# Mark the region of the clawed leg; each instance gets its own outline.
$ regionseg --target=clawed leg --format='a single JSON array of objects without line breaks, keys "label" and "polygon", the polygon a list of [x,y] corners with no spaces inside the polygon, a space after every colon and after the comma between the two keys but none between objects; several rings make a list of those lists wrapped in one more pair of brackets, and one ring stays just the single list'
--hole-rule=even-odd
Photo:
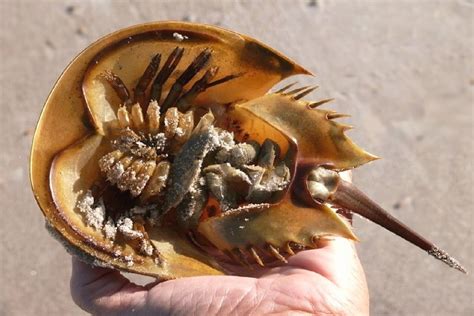
[{"label": "clawed leg", "polygon": [[168,58],[152,84],[151,95],[151,100],[155,100],[159,102],[161,97],[162,89],[164,84],[169,77],[172,72],[174,71],[182,57],[184,52],[184,48],[176,47],[173,51]]},{"label": "clawed leg", "polygon": [[162,105],[162,112],[165,112],[168,108],[173,106],[176,101],[179,97],[184,87],[199,71],[205,67],[209,60],[211,56],[211,49],[205,49],[198,55],[188,67],[179,77],[172,86]]},{"label": "clawed leg", "polygon": [[228,75],[220,79],[218,79],[214,81],[207,84],[206,89],[210,88],[214,86],[222,84],[229,81],[237,78],[244,74],[242,73],[237,73],[239,74],[234,74]]},{"label": "clawed leg", "polygon": [[[121,79],[111,71],[106,72],[103,76],[112,87],[122,101],[123,105],[128,106],[138,103],[142,109],[142,113],[146,111],[148,104],[146,96],[146,92],[152,81],[149,101],[160,101],[163,87],[165,83],[177,67],[183,56],[184,48],[176,47],[168,57],[160,71],[158,72],[161,60],[161,53],[154,55],[144,72],[138,81],[134,91],[134,97],[132,98],[129,91]],[[188,110],[197,96],[202,92],[209,88],[233,80],[242,74],[233,74],[211,82],[217,73],[219,67],[212,67],[206,71],[202,77],[194,83],[192,87],[187,91],[183,93],[184,86],[192,80],[208,63],[211,57],[211,50],[207,48],[202,51],[182,73],[174,83],[160,107],[161,114],[165,112],[176,104],[179,110],[183,112]]]},{"label": "clawed leg", "polygon": [[217,80],[210,82],[215,76],[218,70],[218,67],[212,67],[211,69],[207,70],[203,77],[199,80],[186,92],[178,99],[177,104],[178,109],[182,112],[188,110],[191,106],[193,102],[199,94],[210,88],[224,83],[239,77],[242,74],[237,74],[229,75]]},{"label": "clawed leg", "polygon": [[158,53],[154,56],[136,85],[134,95],[135,103],[139,103],[143,110],[145,110],[147,103],[145,97],[146,90],[155,76],[158,70],[160,64],[161,58],[161,54]]},{"label": "clawed leg", "polygon": [[132,104],[132,99],[131,99],[129,91],[126,86],[120,78],[115,74],[111,71],[107,71],[107,72],[103,74],[103,78],[109,83],[123,103],[123,105],[128,106]]},{"label": "clawed leg", "polygon": [[218,68],[213,66],[211,69],[207,70],[205,74],[186,92],[178,99],[177,104],[177,108],[182,112],[186,111],[192,106],[192,101],[196,98],[198,94],[204,91],[207,87],[210,80],[217,74]]}]

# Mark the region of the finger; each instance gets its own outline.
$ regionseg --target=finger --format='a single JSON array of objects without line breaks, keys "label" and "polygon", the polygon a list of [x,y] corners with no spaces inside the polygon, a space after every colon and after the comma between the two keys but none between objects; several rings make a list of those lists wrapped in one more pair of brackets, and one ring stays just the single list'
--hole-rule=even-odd
[{"label": "finger", "polygon": [[161,283],[165,281],[160,279],[155,279],[157,280],[148,283],[144,285],[144,288],[148,290],[152,289],[152,288]]},{"label": "finger", "polygon": [[343,238],[335,238],[331,240],[325,239],[317,241],[319,248],[300,252],[300,253],[288,259],[290,266],[296,267],[315,272],[322,275],[338,285],[342,285],[347,282],[347,275],[357,273],[363,273],[361,267],[353,242]]},{"label": "finger", "polygon": [[203,276],[201,277],[192,277],[161,282],[149,291],[149,311],[154,311],[158,314],[163,315],[224,315],[239,314],[246,315],[250,310],[254,309],[256,304],[255,297],[256,286],[257,280],[253,278],[230,276]]},{"label": "finger", "polygon": [[94,267],[84,263],[73,257],[72,260],[72,274],[70,284],[71,294],[73,299],[76,304],[86,311],[93,314],[125,314],[133,309],[139,309],[144,306],[146,299],[147,292],[145,288],[132,283],[117,271],[108,268]]}]

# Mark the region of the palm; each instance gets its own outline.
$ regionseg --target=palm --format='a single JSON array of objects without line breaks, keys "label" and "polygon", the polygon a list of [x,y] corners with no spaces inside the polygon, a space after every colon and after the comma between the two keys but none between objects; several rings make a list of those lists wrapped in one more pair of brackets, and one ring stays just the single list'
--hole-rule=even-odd
[{"label": "palm", "polygon": [[253,314],[282,313],[293,311],[307,312],[313,314],[345,314],[349,315],[368,314],[368,294],[364,274],[352,243],[342,239],[327,242],[319,249],[304,251],[290,258],[287,266],[270,269],[258,278],[233,276],[195,277],[168,281],[143,287],[131,283],[116,271],[100,268],[93,268],[74,260],[71,287],[74,300],[84,309],[95,314],[128,314],[133,310],[137,315],[148,314],[194,314],[198,315],[227,314]]}]

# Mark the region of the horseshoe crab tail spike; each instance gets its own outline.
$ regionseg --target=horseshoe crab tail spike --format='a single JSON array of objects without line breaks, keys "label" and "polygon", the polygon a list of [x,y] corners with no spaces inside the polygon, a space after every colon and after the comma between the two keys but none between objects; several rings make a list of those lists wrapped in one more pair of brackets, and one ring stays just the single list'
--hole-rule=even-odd
[{"label": "horseshoe crab tail spike", "polygon": [[343,180],[336,171],[321,167],[317,167],[308,173],[307,182],[307,191],[314,200],[325,201],[358,214],[385,228],[395,234],[424,250],[437,259],[462,272],[467,273],[464,267],[462,267],[458,261],[450,256],[445,252],[398,220],[373,201],[351,183]]},{"label": "horseshoe crab tail spike", "polygon": [[464,267],[455,259],[426,239],[408,227],[379,206],[351,183],[345,181],[340,179],[336,190],[330,198],[331,202],[335,204],[349,209],[353,212],[358,214],[376,223],[422,249],[426,251],[435,258],[442,261],[451,267],[456,269],[466,274],[467,272]]}]

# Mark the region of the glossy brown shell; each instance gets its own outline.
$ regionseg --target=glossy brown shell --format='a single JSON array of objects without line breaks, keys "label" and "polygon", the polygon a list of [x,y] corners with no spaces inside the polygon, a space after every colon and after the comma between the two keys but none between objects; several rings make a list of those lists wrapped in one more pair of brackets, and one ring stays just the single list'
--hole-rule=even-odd
[{"label": "glossy brown shell", "polygon": [[[162,22],[134,26],[106,36],[90,46],[75,58],[60,77],[47,100],[37,126],[32,148],[30,169],[32,186],[36,199],[46,218],[48,227],[72,252],[95,264],[102,264],[138,273],[168,278],[225,273],[213,257],[197,248],[171,227],[148,232],[155,246],[162,254],[164,264],[158,265],[150,258],[136,255],[131,247],[126,246],[118,250],[97,231],[85,225],[74,210],[79,191],[89,188],[100,172],[96,161],[110,150],[106,140],[120,100],[103,81],[100,74],[111,69],[122,78],[127,85],[133,86],[156,51],[167,55],[178,45],[186,49],[182,64],[190,63],[191,58],[207,47],[212,49],[213,63],[222,74],[239,74],[238,78],[223,85],[210,88],[198,97],[196,104],[232,105],[232,109],[226,108],[225,114],[240,122],[241,128],[258,140],[270,137],[279,143],[284,152],[292,146],[298,148],[293,167],[303,162],[314,164],[328,164],[339,170],[350,169],[376,158],[356,147],[344,134],[345,127],[334,122],[334,112],[311,108],[311,102],[296,100],[294,96],[281,93],[265,95],[276,83],[289,76],[310,73],[281,54],[249,37],[211,26],[177,22]],[[304,207],[296,206],[286,197],[280,204],[264,211],[253,212],[250,224],[238,232],[239,238],[235,239],[228,234],[243,218],[237,214],[224,218],[210,218],[199,227],[199,231],[222,250],[266,242],[270,237],[277,246],[292,238],[309,245],[311,236],[317,234],[333,234],[355,239],[349,227],[335,213],[324,206]],[[174,33],[186,36],[187,40],[177,43]],[[299,227],[288,227],[289,219]],[[133,265],[126,259],[133,255]],[[171,88],[169,82],[163,90]]]}]

